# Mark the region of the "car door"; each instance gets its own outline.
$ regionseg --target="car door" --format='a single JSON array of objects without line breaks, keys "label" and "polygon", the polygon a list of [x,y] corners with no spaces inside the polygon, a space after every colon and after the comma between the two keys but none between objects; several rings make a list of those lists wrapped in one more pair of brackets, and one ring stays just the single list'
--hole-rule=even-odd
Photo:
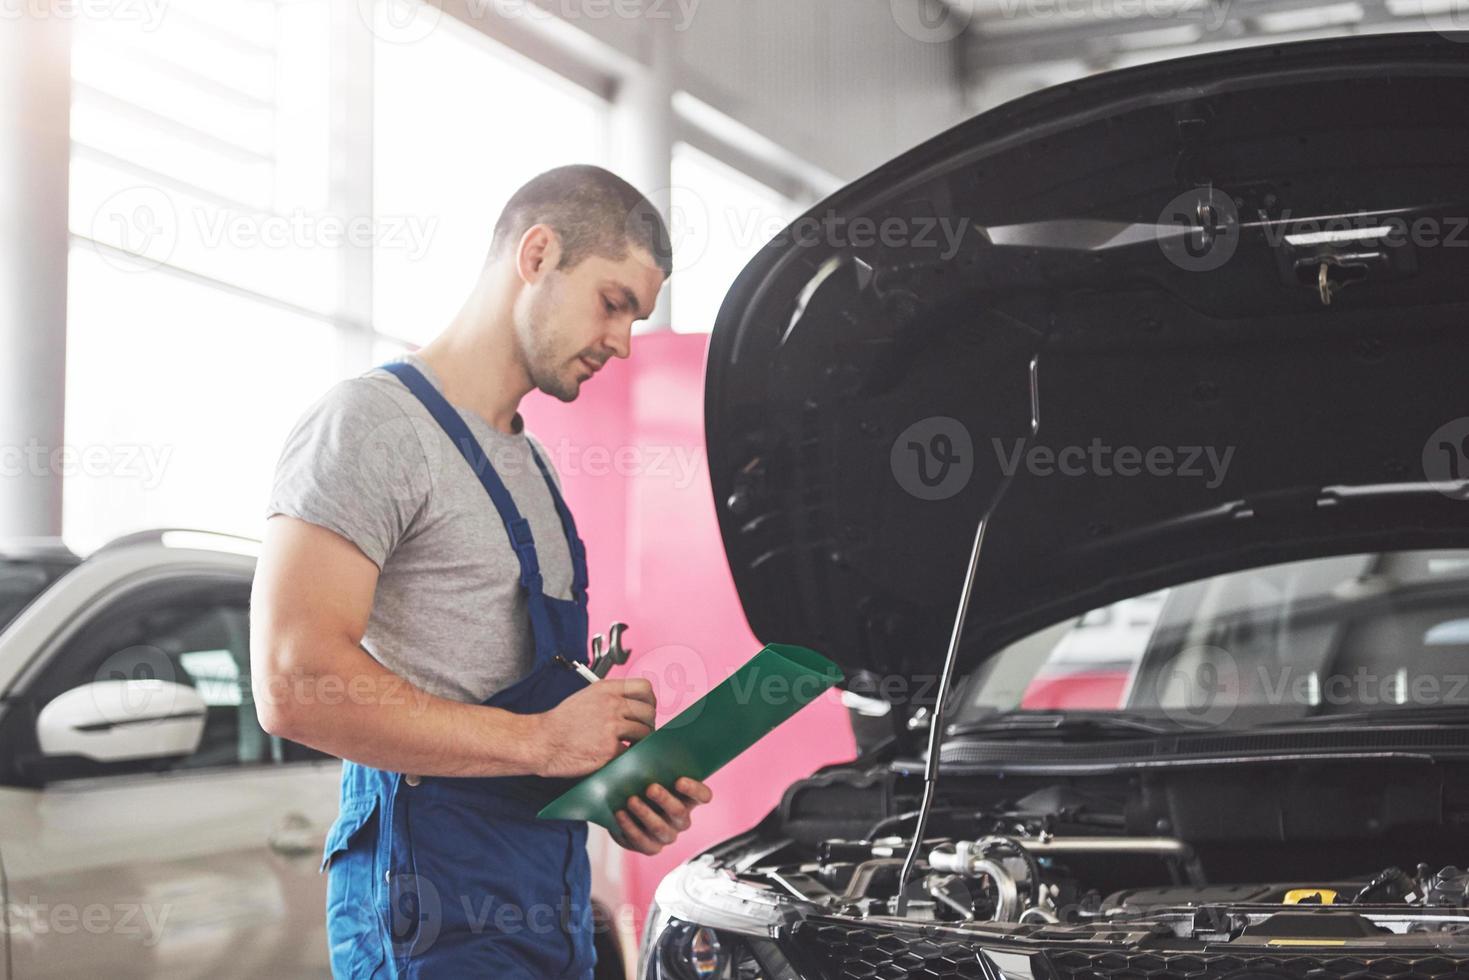
[{"label": "car door", "polygon": [[[316,872],[326,832],[336,813],[339,762],[265,733],[258,725],[249,689],[248,577],[196,574],[143,583],[106,603],[52,653],[8,713],[0,741],[11,786],[0,789],[0,853],[5,875],[12,975],[17,980],[58,977],[328,977],[324,923],[325,879]],[[33,725],[41,708],[58,696],[94,681],[157,678],[193,688],[204,705],[203,733],[192,753],[160,762],[43,758]]]}]

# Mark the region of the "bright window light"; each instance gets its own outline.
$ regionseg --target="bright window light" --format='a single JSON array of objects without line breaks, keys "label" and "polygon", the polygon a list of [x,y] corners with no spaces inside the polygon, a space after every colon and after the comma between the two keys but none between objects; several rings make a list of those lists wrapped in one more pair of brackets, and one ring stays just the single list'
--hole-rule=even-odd
[{"label": "bright window light", "polygon": [[348,374],[335,326],[163,271],[129,271],[85,244],[73,248],[69,273],[65,453],[50,462],[63,468],[63,538],[72,549],[84,554],[122,534],[152,527],[190,527],[259,537],[277,456],[296,417],[334,381]]},{"label": "bright window light", "polygon": [[167,7],[155,21],[144,18],[79,18],[73,44],[73,100],[70,228],[73,234],[115,251],[118,260],[131,253],[143,268],[174,267],[328,316],[340,301],[341,240],[354,232],[346,219],[326,212],[331,199],[332,65],[331,5],[324,2],[267,2],[263,0],[187,0]]},{"label": "bright window light", "polygon": [[687,144],[678,143],[674,151],[671,226],[674,249],[674,275],[670,281],[674,331],[692,333],[709,332],[732,282],[757,251],[799,215],[800,207],[776,191]]},{"label": "bright window light", "polygon": [[446,326],[466,297],[487,254],[495,221],[506,200],[525,181],[549,168],[572,163],[605,164],[607,103],[445,16],[430,34],[410,44],[379,42],[375,49],[374,196],[378,220],[418,231],[374,252],[374,319],[378,331],[421,345]]}]

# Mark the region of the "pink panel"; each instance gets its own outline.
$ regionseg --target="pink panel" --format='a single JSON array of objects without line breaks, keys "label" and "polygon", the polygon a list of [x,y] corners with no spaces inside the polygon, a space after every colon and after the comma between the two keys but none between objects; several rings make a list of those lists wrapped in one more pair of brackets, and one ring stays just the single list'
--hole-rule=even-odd
[{"label": "pink panel", "polygon": [[[650,676],[658,693],[660,724],[731,673],[760,647],[745,621],[732,581],[716,524],[703,441],[703,377],[706,337],[661,333],[636,338],[631,360],[610,363],[573,404],[562,404],[538,393],[525,401],[527,423],[552,453],[589,552],[590,604],[594,631],[603,631],[614,617],[631,624],[626,638],[634,657],[620,672]],[[846,712],[831,692],[710,779],[716,802],[696,813],[694,828],[656,858],[626,854],[626,899],[640,919],[661,876],[695,852],[753,826],[777,803],[785,786],[821,766],[854,757],[855,746]]]}]

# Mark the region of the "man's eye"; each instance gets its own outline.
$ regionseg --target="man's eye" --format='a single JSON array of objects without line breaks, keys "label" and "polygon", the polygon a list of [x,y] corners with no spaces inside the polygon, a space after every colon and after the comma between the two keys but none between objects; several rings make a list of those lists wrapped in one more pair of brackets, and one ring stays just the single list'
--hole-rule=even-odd
[{"label": "man's eye", "polygon": [[603,302],[606,313],[611,314],[616,311],[614,304],[609,301],[604,296]]}]

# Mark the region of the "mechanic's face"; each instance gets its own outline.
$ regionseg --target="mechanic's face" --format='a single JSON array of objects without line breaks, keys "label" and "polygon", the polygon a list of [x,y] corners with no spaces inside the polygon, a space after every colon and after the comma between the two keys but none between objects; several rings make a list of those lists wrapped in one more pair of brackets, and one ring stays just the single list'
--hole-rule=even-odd
[{"label": "mechanic's face", "polygon": [[665,277],[647,252],[630,247],[628,256],[620,261],[592,255],[565,271],[554,268],[555,250],[547,253],[548,269],[527,285],[515,322],[531,379],[536,388],[568,403],[577,397],[581,384],[592,377],[612,356],[628,358],[633,323],[650,315]]}]

